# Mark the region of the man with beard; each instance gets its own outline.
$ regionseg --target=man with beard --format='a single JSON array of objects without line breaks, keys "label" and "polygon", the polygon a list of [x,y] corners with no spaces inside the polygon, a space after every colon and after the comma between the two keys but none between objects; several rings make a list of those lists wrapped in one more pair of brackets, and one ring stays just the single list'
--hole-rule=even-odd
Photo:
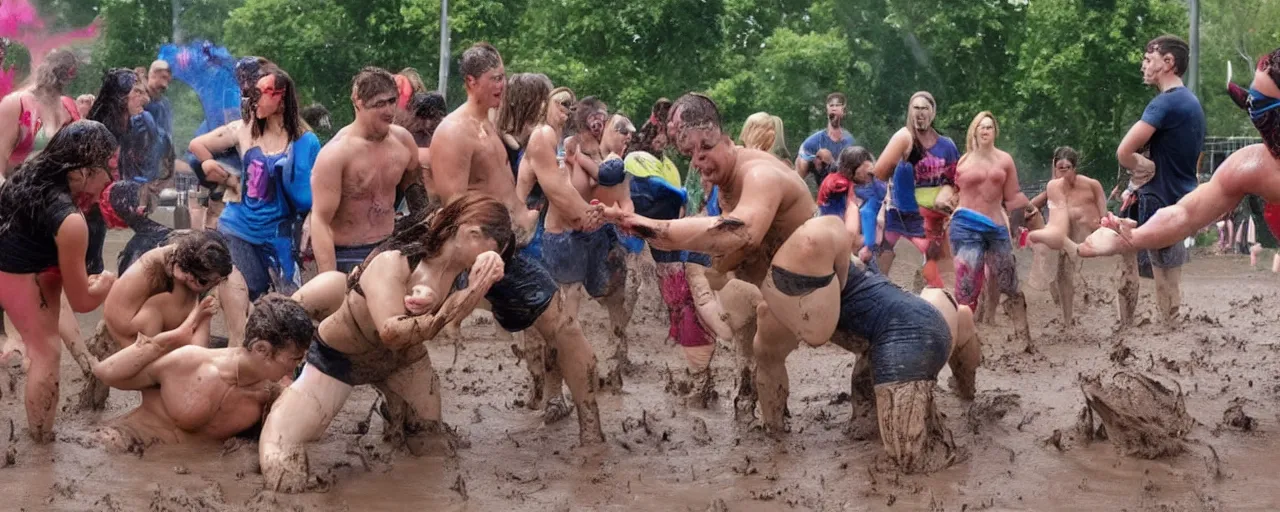
[{"label": "man with beard", "polygon": [[856,142],[850,133],[841,127],[846,111],[846,98],[842,93],[833,92],[826,98],[826,107],[828,122],[827,127],[814,133],[803,142],[795,163],[796,170],[803,179],[812,172],[816,183],[820,185],[828,174],[836,170],[837,158],[845,148],[855,146]]},{"label": "man with beard", "polygon": [[[446,117],[434,134],[431,156],[432,180],[437,194],[445,204],[469,190],[481,192],[502,202],[511,213],[517,237],[526,244],[537,220],[538,212],[529,210],[516,192],[515,180],[500,133],[489,117],[489,111],[501,105],[506,80],[502,57],[492,45],[481,42],[463,52],[460,66],[468,101]],[[562,369],[577,409],[581,443],[588,444],[603,442],[596,399],[595,358],[576,318],[568,315],[555,281],[541,263],[517,252],[504,263],[505,275],[485,294],[497,323],[511,333],[533,328],[526,338],[542,338],[553,350],[547,352],[540,346],[525,352],[549,353],[552,357],[545,367]],[[534,406],[545,405],[546,395],[539,397],[543,384],[535,381],[532,391],[535,395]],[[598,209],[593,209],[590,215],[598,215]]]},{"label": "man with beard", "polygon": [[[373,249],[391,234],[395,226],[395,203],[397,194],[422,178],[413,136],[403,127],[392,124],[396,111],[397,89],[391,74],[383,69],[370,67],[362,70],[353,80],[352,97],[357,119],[337,133],[318,155],[311,179],[313,194],[311,221],[311,240],[319,273],[335,270],[348,273],[363,262]],[[424,196],[409,201],[416,207],[424,207],[427,201]],[[415,193],[424,194],[424,190],[417,188]]]}]

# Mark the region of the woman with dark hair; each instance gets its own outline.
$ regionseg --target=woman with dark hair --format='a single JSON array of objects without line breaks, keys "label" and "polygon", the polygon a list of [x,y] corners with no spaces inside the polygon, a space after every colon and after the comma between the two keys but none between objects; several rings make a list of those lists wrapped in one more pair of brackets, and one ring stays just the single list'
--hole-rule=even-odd
[{"label": "woman with dark hair", "polygon": [[[227,237],[235,265],[245,276],[251,300],[255,300],[272,288],[278,291],[296,290],[298,274],[295,255],[294,228],[311,207],[310,174],[321,144],[300,116],[296,88],[288,73],[270,64],[261,68],[261,74],[247,98],[251,106],[252,118],[239,123],[231,123],[190,141],[190,150],[197,157],[208,180],[228,188],[228,203],[220,216],[218,229]],[[230,173],[213,158],[216,153],[235,148],[242,158],[241,175]]]},{"label": "woman with dark hair", "polygon": [[89,229],[82,212],[94,206],[111,179],[110,170],[117,147],[116,139],[104,125],[91,121],[76,121],[55,134],[46,149],[18,168],[0,188],[0,291],[0,307],[10,313],[21,336],[30,362],[25,391],[25,399],[30,435],[38,442],[50,442],[58,397],[60,299],[64,291],[72,310],[83,313],[93,311],[102,303],[116,278],[109,272],[86,272],[85,257],[89,244]]},{"label": "woman with dark hair", "polygon": [[503,104],[498,113],[497,126],[502,133],[502,138],[507,150],[513,172],[518,172],[521,158],[534,128],[543,118],[547,102],[547,92],[551,87],[551,82],[545,75],[537,73],[517,73],[510,77],[505,91]]},{"label": "woman with dark hair", "polygon": [[64,95],[64,89],[76,76],[78,62],[74,54],[65,50],[56,50],[49,54],[35,71],[33,83],[6,96],[0,102],[0,160],[4,162],[0,169],[0,178],[46,146],[57,131],[81,117],[75,101]]},{"label": "woman with dark hair", "polygon": [[[858,257],[873,271],[878,271],[875,255],[879,230],[877,219],[887,192],[887,183],[875,179],[873,170],[875,163],[873,155],[861,146],[846,147],[838,156],[836,172],[829,174],[819,187],[817,201],[821,215],[834,215],[845,221],[850,233],[860,232],[863,242]],[[858,215],[850,217],[846,214],[851,211],[857,211]]]},{"label": "woman with dark hair", "polygon": [[[508,207],[496,200],[472,191],[453,200],[441,209],[404,230],[397,231],[347,277],[332,271],[313,279],[295,295],[314,316],[324,317],[308,352],[302,373],[282,394],[265,421],[260,441],[260,463],[269,488],[279,491],[302,492],[309,476],[305,445],[321,436],[356,385],[373,384],[385,397],[389,416],[383,439],[397,443],[409,442],[410,451],[420,455],[424,445],[448,441],[448,429],[442,421],[439,380],[432,367],[426,344],[449,323],[466,317],[504,273],[503,260],[516,249]],[[561,360],[562,365],[578,363]]]},{"label": "woman with dark hair", "polygon": [[120,143],[119,178],[146,183],[157,181],[172,175],[172,159],[164,158],[170,149],[168,136],[150,113],[143,109],[149,101],[149,94],[145,82],[132,70],[117,68],[106,72],[101,88],[89,113],[88,118],[104,124],[110,129]]}]

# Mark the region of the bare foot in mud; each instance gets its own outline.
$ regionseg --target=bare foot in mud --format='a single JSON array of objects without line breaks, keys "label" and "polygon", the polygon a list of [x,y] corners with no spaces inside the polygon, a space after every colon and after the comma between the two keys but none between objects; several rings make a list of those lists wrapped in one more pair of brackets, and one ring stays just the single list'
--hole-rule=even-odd
[{"label": "bare foot in mud", "polygon": [[543,423],[549,425],[561,421],[570,416],[573,411],[573,406],[567,402],[563,396],[559,396],[547,400],[544,410],[543,417]]}]

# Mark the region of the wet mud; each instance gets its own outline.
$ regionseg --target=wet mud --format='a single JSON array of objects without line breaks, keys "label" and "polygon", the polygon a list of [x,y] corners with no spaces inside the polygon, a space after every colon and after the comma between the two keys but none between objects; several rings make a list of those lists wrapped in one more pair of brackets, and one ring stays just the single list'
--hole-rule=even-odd
[{"label": "wet mud", "polygon": [[[0,365],[0,488],[7,510],[127,511],[138,510],[250,511],[391,510],[678,510],[711,511],[838,510],[1056,510],[1068,503],[1076,510],[1272,510],[1280,508],[1280,491],[1275,490],[1279,388],[1280,312],[1280,277],[1249,269],[1247,256],[1196,256],[1184,271],[1182,317],[1175,329],[1157,321],[1153,280],[1141,279],[1133,326],[1117,332],[1116,262],[1087,260],[1076,283],[1075,324],[1066,329],[1048,291],[1024,286],[1034,354],[1023,350],[1004,311],[979,329],[984,351],[973,402],[957,398],[944,368],[932,392],[940,426],[950,431],[951,460],[909,474],[887,461],[869,381],[850,389],[857,357],[833,343],[817,348],[802,346],[789,356],[788,432],[775,438],[761,431],[757,412],[738,415],[735,405],[742,381],[732,341],[722,340],[711,365],[710,389],[700,375],[686,375],[684,355],[667,336],[666,313],[651,282],[642,287],[627,332],[629,365],[621,392],[600,392],[596,396],[606,443],[582,446],[575,421],[545,422],[541,411],[527,408],[533,393],[526,364],[512,353],[513,339],[497,336],[483,313],[464,322],[460,345],[444,340],[429,346],[440,379],[444,421],[466,442],[452,454],[415,455],[382,439],[387,428],[371,386],[357,388],[323,437],[308,447],[309,492],[289,495],[268,490],[258,464],[256,439],[234,439],[224,444],[153,445],[140,454],[116,454],[87,441],[96,427],[137,407],[138,393],[113,390],[102,411],[76,407],[86,380],[70,356],[63,358],[55,442],[36,445],[26,433],[21,371]],[[606,310],[585,300],[579,320],[598,358],[607,357],[611,330]],[[900,284],[911,283],[918,253],[904,245],[892,277]],[[82,332],[92,333],[99,315],[82,315]],[[1028,276],[1031,251],[1018,252],[1022,276]],[[118,250],[125,240],[114,232],[107,248]],[[217,317],[214,334],[225,334]]]}]

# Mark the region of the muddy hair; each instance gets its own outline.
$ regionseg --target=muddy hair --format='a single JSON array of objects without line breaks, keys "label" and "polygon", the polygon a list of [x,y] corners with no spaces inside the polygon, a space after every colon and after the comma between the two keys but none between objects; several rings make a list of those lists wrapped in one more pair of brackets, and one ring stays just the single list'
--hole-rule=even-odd
[{"label": "muddy hair", "polygon": [[527,143],[526,128],[530,128],[544,118],[548,106],[552,83],[546,75],[538,73],[518,73],[508,77],[503,103],[498,114],[498,130],[517,139],[522,147]]},{"label": "muddy hair", "polygon": [[[295,84],[288,73],[279,67],[272,66],[264,70],[258,79],[269,75],[275,78],[274,87],[286,89],[282,98],[283,116],[283,125],[290,142],[298,141],[311,128],[300,116],[300,111]],[[267,124],[267,119],[259,119],[254,116],[251,122],[251,136],[256,139],[262,136]],[[250,93],[251,103],[251,112],[255,109],[260,94],[257,88],[255,80]]]},{"label": "muddy hair", "polygon": [[1277,49],[1268,54],[1259,57],[1257,68],[1259,70],[1265,70],[1273,82],[1280,86],[1280,48]]},{"label": "muddy hair", "polygon": [[911,137],[911,149],[906,159],[910,163],[915,164],[925,157],[926,150],[920,140],[916,130],[912,126],[912,113],[911,104],[918,98],[924,98],[930,105],[934,112],[935,122],[936,124],[937,106],[936,101],[932,94],[926,91],[918,91],[911,96],[907,104],[905,125]]},{"label": "muddy hair", "polygon": [[101,123],[109,129],[114,137],[118,140],[122,139],[129,130],[128,96],[139,80],[134,70],[123,68],[114,68],[104,72],[102,84],[88,113],[87,119]]},{"label": "muddy hair", "polygon": [[680,120],[684,129],[706,129],[713,128],[723,133],[722,120],[716,102],[704,94],[691,92],[680,97],[672,106],[672,112],[680,111]]},{"label": "muddy hair", "polygon": [[393,75],[387,70],[377,67],[370,66],[364,68],[353,77],[352,86],[356,98],[363,102],[368,102],[379,94],[390,93],[398,96],[398,89]]},{"label": "muddy hair", "polygon": [[461,227],[466,224],[477,224],[486,236],[496,241],[503,260],[508,262],[514,254],[516,242],[509,211],[504,204],[486,195],[476,192],[468,192],[430,213],[417,215],[411,221],[400,224],[390,237],[373,250],[360,266],[350,274],[348,281],[349,290],[357,286],[364,268],[380,253],[388,251],[398,251],[407,258],[410,268],[416,267],[421,261],[438,256],[448,241],[455,237]]},{"label": "muddy hair", "polygon": [[304,351],[308,349],[315,333],[315,328],[309,315],[302,305],[288,297],[275,293],[270,293],[255,301],[245,327],[245,347],[248,348],[254,341],[261,340],[268,342],[276,351],[288,348],[293,348]]},{"label": "muddy hair", "polygon": [[105,172],[118,147],[116,139],[107,127],[97,121],[81,120],[72,123],[57,132],[45,149],[17,168],[0,187],[0,234],[16,227],[36,222],[43,212],[42,208],[55,204],[59,198],[70,194],[67,177],[70,172],[81,169],[101,169]]},{"label": "muddy hair", "polygon": [[851,146],[843,149],[838,156],[837,172],[846,179],[853,180],[856,170],[862,165],[867,162],[872,162],[874,158],[870,151],[861,146]]},{"label": "muddy hair", "polygon": [[462,53],[459,70],[464,79],[470,77],[478,79],[486,72],[497,67],[502,64],[502,59],[497,49],[490,43],[483,41],[474,44]]},{"label": "muddy hair", "polygon": [[[593,96],[588,96],[579,100],[573,107],[570,118],[570,123],[572,131],[576,133],[585,133],[589,132],[588,121],[592,113],[603,111],[607,114],[607,105],[597,97]],[[606,117],[606,127],[608,123],[608,119]]]},{"label": "muddy hair", "polygon": [[215,276],[222,278],[229,276],[232,270],[232,260],[225,239],[220,236],[213,236],[214,231],[196,230],[174,230],[166,237],[165,245],[175,245],[175,249],[166,258],[166,266],[172,265],[198,278],[211,278]]},{"label": "muddy hair", "polygon": [[397,114],[395,122],[409,131],[418,147],[429,147],[435,131],[447,113],[447,108],[444,97],[435,91],[423,93],[416,93],[411,96],[404,112]]},{"label": "muddy hair", "polygon": [[412,67],[405,67],[396,74],[402,76],[407,80],[415,94],[420,93],[426,93],[428,89],[423,79],[418,71]]},{"label": "muddy hair", "polygon": [[650,116],[633,135],[628,146],[628,153],[636,151],[646,151],[658,157],[652,143],[661,135],[665,134],[667,121],[672,108],[672,101],[664,97],[659,99],[652,105]]},{"label": "muddy hair", "polygon": [[46,56],[44,61],[40,64],[35,73],[36,85],[38,89],[60,92],[74,79],[74,71],[78,65],[78,59],[73,52],[63,49],[55,49]]},{"label": "muddy hair", "polygon": [[1079,167],[1079,152],[1073,148],[1066,146],[1062,146],[1055,149],[1053,155],[1052,164],[1056,166],[1056,162],[1063,160],[1067,160],[1074,167]]},{"label": "muddy hair", "polygon": [[1148,42],[1144,49],[1148,52],[1154,52],[1162,56],[1171,55],[1174,61],[1174,71],[1177,76],[1182,77],[1187,70],[1189,61],[1189,44],[1184,40],[1174,35],[1164,34]]},{"label": "muddy hair", "polygon": [[966,153],[970,153],[978,150],[978,129],[983,119],[990,118],[993,124],[994,130],[993,143],[999,136],[999,124],[993,113],[989,111],[984,111],[977,114],[971,122],[966,135]]},{"label": "muddy hair", "polygon": [[241,120],[247,124],[253,119],[252,100],[257,81],[267,69],[275,66],[272,62],[262,57],[247,56],[238,60],[234,67],[233,74],[241,92]]}]

